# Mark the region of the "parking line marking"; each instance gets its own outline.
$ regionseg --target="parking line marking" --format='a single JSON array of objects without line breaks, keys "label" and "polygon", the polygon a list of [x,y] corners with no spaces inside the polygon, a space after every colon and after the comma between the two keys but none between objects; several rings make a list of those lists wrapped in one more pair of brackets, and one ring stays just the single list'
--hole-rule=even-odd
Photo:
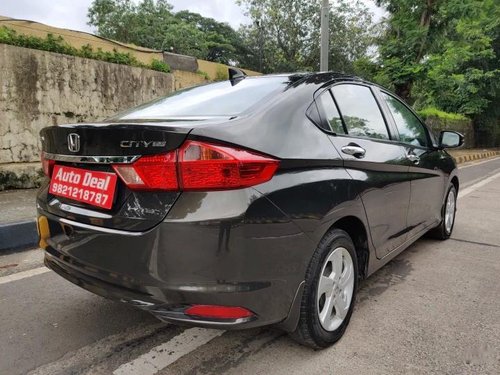
[{"label": "parking line marking", "polygon": [[47,268],[43,266],[44,267],[41,267],[25,271],[12,274],[7,276],[1,277],[0,278],[0,285],[15,281],[16,281],[34,276],[46,273],[50,271],[51,270]]},{"label": "parking line marking", "polygon": [[153,375],[176,361],[185,355],[195,350],[199,347],[222,335],[225,331],[221,330],[198,328],[191,328],[184,331],[167,342],[155,347],[147,353],[142,355],[130,362],[124,364],[117,368],[113,373],[115,375]]},{"label": "parking line marking", "polygon": [[487,184],[500,177],[500,172],[497,173],[489,177],[470,186],[460,191],[459,194],[458,199],[460,199],[466,196],[476,190]]}]

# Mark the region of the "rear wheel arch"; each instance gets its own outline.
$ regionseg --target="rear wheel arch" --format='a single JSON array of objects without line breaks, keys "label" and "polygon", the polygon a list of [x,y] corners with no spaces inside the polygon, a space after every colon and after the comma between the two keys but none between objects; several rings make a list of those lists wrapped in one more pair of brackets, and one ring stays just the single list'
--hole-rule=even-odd
[{"label": "rear wheel arch", "polygon": [[451,182],[455,187],[458,194],[459,188],[459,180],[457,176],[454,176],[451,180]]},{"label": "rear wheel arch", "polygon": [[329,228],[327,232],[331,231],[333,229],[340,229],[346,232],[352,240],[354,244],[357,256],[359,277],[363,279],[367,277],[369,255],[368,232],[363,222],[357,216],[347,216],[338,220]]}]

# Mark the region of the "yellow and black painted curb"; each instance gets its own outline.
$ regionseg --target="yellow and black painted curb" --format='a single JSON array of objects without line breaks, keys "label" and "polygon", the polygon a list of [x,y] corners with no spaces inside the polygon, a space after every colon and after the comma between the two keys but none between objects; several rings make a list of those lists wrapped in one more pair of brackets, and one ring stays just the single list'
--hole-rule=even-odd
[{"label": "yellow and black painted curb", "polygon": [[490,151],[485,151],[458,156],[455,156],[451,153],[455,160],[457,164],[462,164],[468,162],[489,158],[497,156],[500,156],[500,150],[488,150]]}]

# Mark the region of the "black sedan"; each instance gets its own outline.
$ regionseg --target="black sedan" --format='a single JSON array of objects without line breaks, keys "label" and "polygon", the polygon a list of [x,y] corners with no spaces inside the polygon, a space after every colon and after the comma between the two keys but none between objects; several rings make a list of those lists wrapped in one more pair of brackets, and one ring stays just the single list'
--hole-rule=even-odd
[{"label": "black sedan", "polygon": [[214,328],[237,329],[274,324],[291,333],[297,341],[315,348],[327,347],[343,335],[352,313],[359,280],[369,276],[427,232],[446,240],[453,230],[459,184],[455,162],[444,148],[461,146],[464,137],[454,132],[441,132],[438,141],[410,107],[387,90],[353,76],[331,73],[311,73],[248,77],[233,69],[230,80],[182,90],[99,123],[47,127],[41,131],[43,168],[47,178],[37,197],[40,244],[45,250],[45,264],[66,279],[97,294],[139,307],[166,321]]}]

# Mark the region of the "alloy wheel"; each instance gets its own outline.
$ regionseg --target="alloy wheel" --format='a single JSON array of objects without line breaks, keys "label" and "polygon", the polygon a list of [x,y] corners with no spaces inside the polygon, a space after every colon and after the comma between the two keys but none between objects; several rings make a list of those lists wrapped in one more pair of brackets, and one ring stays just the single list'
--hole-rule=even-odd
[{"label": "alloy wheel", "polygon": [[445,212],[445,229],[448,234],[451,232],[454,223],[456,207],[456,199],[455,190],[453,189],[452,188],[449,192],[446,203]]},{"label": "alloy wheel", "polygon": [[332,250],[324,262],[318,283],[317,304],[318,315],[321,326],[327,331],[334,331],[341,325],[347,315],[352,299],[354,287],[354,266],[352,258],[347,249],[339,247]]}]

